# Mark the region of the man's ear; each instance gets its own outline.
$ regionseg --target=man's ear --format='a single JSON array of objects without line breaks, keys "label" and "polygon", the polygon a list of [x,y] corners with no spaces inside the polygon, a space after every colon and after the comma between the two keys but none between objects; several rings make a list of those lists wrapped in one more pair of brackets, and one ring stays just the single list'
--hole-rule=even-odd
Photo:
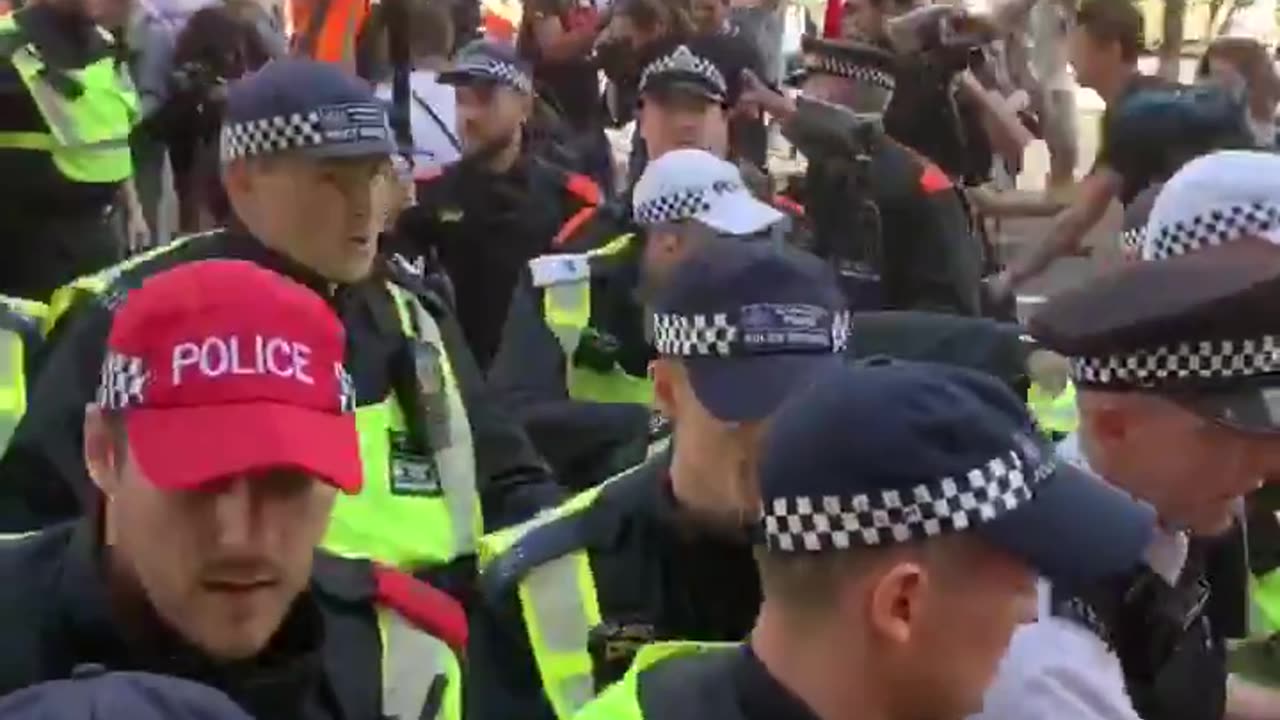
[{"label": "man's ear", "polygon": [[882,642],[894,645],[903,645],[911,641],[921,617],[929,580],[926,570],[920,563],[904,560],[890,564],[869,578],[869,591],[866,609],[870,626]]},{"label": "man's ear", "polygon": [[659,358],[649,364],[649,373],[654,389],[654,407],[667,419],[674,420],[678,414],[678,402],[676,389],[679,378],[680,369],[669,359]]},{"label": "man's ear", "polygon": [[227,163],[222,167],[221,174],[224,186],[228,194],[246,194],[251,192],[252,186],[251,174],[248,170],[248,159],[241,158]]},{"label": "man's ear", "polygon": [[1104,394],[1092,394],[1081,397],[1078,405],[1081,415],[1082,423],[1087,424],[1091,441],[1103,444],[1100,450],[1109,451],[1113,448],[1121,448],[1126,439],[1132,422],[1133,409]]},{"label": "man's ear", "polygon": [[86,408],[84,424],[84,455],[86,467],[91,478],[105,496],[110,497],[114,492],[118,482],[120,465],[124,460],[118,456],[118,441],[109,422],[96,405],[90,405]]}]

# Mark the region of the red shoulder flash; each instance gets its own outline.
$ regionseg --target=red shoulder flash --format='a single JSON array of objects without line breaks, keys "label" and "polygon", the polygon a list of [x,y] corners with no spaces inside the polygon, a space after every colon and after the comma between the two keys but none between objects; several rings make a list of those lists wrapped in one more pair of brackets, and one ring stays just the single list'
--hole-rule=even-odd
[{"label": "red shoulder flash", "polygon": [[457,652],[464,652],[468,636],[468,626],[465,612],[461,604],[449,595],[406,573],[389,567],[375,564],[373,570],[376,582],[376,597],[379,604],[394,610],[413,625],[444,642]]},{"label": "red shoulder flash", "polygon": [[794,199],[785,195],[778,194],[773,197],[773,203],[776,208],[800,217],[805,217],[805,207]]},{"label": "red shoulder flash", "polygon": [[593,217],[598,210],[598,206],[591,205],[580,209],[563,224],[550,244],[554,248],[559,248],[565,245],[575,234],[581,228]]},{"label": "red shoulder flash", "polygon": [[931,163],[926,163],[920,176],[919,185],[922,192],[927,195],[949,190],[953,188],[953,184],[949,177],[935,164]]},{"label": "red shoulder flash", "polygon": [[602,193],[599,187],[590,177],[578,173],[566,172],[565,183],[565,188],[573,195],[588,205],[599,205],[602,201]]}]

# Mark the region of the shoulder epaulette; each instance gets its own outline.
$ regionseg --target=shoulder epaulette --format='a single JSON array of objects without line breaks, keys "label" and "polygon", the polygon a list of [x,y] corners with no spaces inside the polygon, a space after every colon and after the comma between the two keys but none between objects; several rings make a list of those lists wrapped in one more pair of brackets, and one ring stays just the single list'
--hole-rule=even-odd
[{"label": "shoulder epaulette", "polygon": [[628,494],[644,490],[642,485],[651,481],[650,463],[668,464],[670,455],[662,454],[613,476],[594,488],[583,492],[549,512],[557,515],[530,520],[515,541],[487,565],[481,575],[480,590],[494,605],[535,568],[579,550],[598,546],[601,541],[601,529],[609,524],[596,522],[603,508],[629,506]]},{"label": "shoulder epaulette", "polygon": [[378,603],[393,610],[413,625],[447,644],[456,652],[465,651],[468,635],[468,627],[466,615],[461,604],[452,597],[407,573],[383,565],[373,564],[373,572],[376,585],[375,596]]},{"label": "shoulder epaulette", "polygon": [[584,547],[583,517],[589,506],[531,526],[510,548],[496,556],[480,577],[480,591],[496,606],[502,597],[533,569],[571,553]]},{"label": "shoulder epaulette", "polygon": [[566,171],[564,186],[569,193],[587,205],[592,206],[600,205],[603,200],[603,193],[597,183],[588,176],[580,173]]},{"label": "shoulder epaulette", "polygon": [[919,188],[924,194],[929,195],[953,189],[954,185],[950,178],[935,164],[930,161],[926,161],[919,179]]}]

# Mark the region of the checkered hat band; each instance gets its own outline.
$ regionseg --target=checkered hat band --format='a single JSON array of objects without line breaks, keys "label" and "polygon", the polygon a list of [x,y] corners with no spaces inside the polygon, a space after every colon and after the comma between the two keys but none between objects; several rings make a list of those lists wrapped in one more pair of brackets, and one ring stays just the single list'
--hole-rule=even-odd
[{"label": "checkered hat band", "polygon": [[679,222],[693,218],[712,209],[712,201],[716,196],[748,191],[741,182],[724,180],[715,182],[708,186],[683,187],[651,199],[636,204],[633,215],[638,224],[645,225]]},{"label": "checkered hat band", "polygon": [[491,78],[526,94],[531,94],[533,90],[532,78],[512,63],[493,59],[478,59],[473,61],[465,61],[454,68],[454,72]]},{"label": "checkered hat band", "polygon": [[896,89],[896,80],[892,75],[876,68],[857,64],[823,55],[813,55],[805,59],[805,69],[812,73],[832,75],[870,84],[891,92]]},{"label": "checkered hat band", "polygon": [[1186,220],[1180,220],[1153,228],[1149,235],[1149,259],[1158,260],[1173,257],[1270,231],[1280,227],[1280,206],[1256,202],[1216,208],[1196,215]]},{"label": "checkered hat band", "polygon": [[[752,325],[743,312],[738,314],[722,313],[684,315],[668,313],[654,313],[653,319],[654,350],[660,355],[671,357],[739,357],[763,354],[808,352],[841,353],[848,347],[851,313],[840,311],[829,314],[829,320],[815,322],[810,326],[789,332],[775,324],[771,326]],[[769,304],[760,304],[752,307],[761,308]]]},{"label": "checkered hat band", "polygon": [[[118,411],[145,406],[146,388],[149,376],[142,358],[109,351],[104,359],[96,401],[97,406],[105,410]],[[339,408],[342,413],[354,413],[357,405],[354,381],[341,363],[335,363],[334,369],[339,395]]]},{"label": "checkered hat band", "polygon": [[143,404],[145,385],[148,377],[142,358],[108,351],[104,360],[96,400],[98,407],[105,410],[117,411]]},{"label": "checkered hat band", "polygon": [[653,317],[654,348],[658,354],[671,357],[728,357],[732,355],[734,343],[738,336],[738,327],[731,322],[727,313],[706,315],[698,314],[689,316],[673,314],[656,313]]},{"label": "checkered hat band", "polygon": [[681,74],[699,77],[712,86],[722,96],[727,93],[727,85],[722,74],[715,64],[706,59],[696,55],[685,46],[680,46],[674,51],[655,60],[645,67],[642,73],[639,85],[642,91],[649,86],[649,82],[656,76],[668,74]]},{"label": "checkered hat band", "polygon": [[318,109],[304,113],[294,113],[225,124],[221,131],[220,154],[223,162],[241,158],[315,147],[379,139],[390,142],[391,135],[385,111],[378,104],[357,103]]},{"label": "checkered hat band", "polygon": [[1121,249],[1128,255],[1135,256],[1140,254],[1142,241],[1144,237],[1144,232],[1142,227],[1131,228],[1122,232],[1120,236]]},{"label": "checkered hat band", "polygon": [[854,495],[819,495],[774,498],[765,505],[762,521],[767,548],[780,552],[822,552],[864,546],[883,546],[934,537],[951,531],[963,531],[993,520],[1033,499],[1036,486],[1054,470],[1053,461],[1034,467],[1028,466],[1017,452],[1009,451],[959,476],[942,478],[901,490],[884,490]]},{"label": "checkered hat band", "polygon": [[1129,386],[1184,380],[1210,380],[1244,378],[1280,372],[1280,336],[1269,335],[1253,339],[1211,340],[1184,343],[1128,353],[1104,356],[1082,356],[1070,358],[1072,377],[1081,384]]}]

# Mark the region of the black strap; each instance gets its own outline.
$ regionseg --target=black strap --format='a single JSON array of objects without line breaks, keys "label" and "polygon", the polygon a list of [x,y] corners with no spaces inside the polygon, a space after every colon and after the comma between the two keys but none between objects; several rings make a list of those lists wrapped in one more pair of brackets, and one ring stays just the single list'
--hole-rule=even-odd
[{"label": "black strap", "polygon": [[459,141],[454,134],[447,126],[431,106],[423,99],[419,95],[416,91],[410,90],[410,94],[415,103],[427,113],[455,150],[461,153],[462,149]]},{"label": "black strap", "polygon": [[384,4],[389,55],[393,67],[392,86],[392,99],[393,111],[390,118],[391,124],[401,156],[409,160],[413,147],[409,113],[410,73],[410,56],[408,35],[409,15],[407,0],[385,0]]}]

